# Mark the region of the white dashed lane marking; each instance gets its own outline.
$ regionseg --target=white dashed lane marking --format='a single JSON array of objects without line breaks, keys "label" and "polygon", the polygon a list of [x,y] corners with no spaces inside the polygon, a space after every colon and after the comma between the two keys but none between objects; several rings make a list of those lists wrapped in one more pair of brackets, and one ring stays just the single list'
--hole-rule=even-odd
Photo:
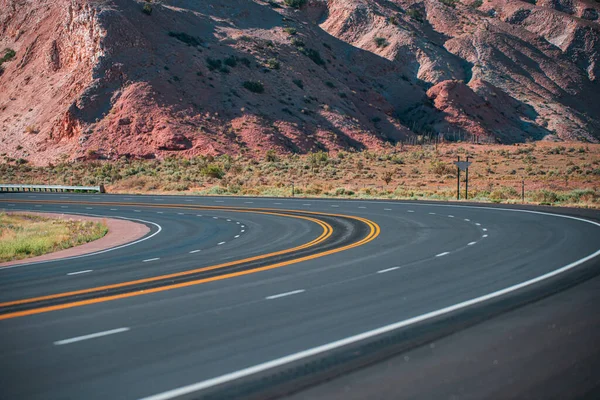
[{"label": "white dashed lane marking", "polygon": [[80,271],[68,273],[66,274],[70,276],[72,275],[76,275],[88,273],[94,271],[92,270],[82,270],[84,271]]},{"label": "white dashed lane marking", "polygon": [[161,258],[153,258],[149,259],[143,260],[143,262],[149,262],[158,260]]},{"label": "white dashed lane marking", "polygon": [[440,257],[450,254],[449,252],[442,252],[444,253],[437,254],[436,257]]},{"label": "white dashed lane marking", "polygon": [[305,292],[305,290],[301,289],[302,290],[297,290],[289,292],[279,294],[270,296],[267,296],[266,299],[270,300],[293,295]]},{"label": "white dashed lane marking", "polygon": [[124,328],[120,328],[107,331],[99,332],[87,335],[61,340],[54,342],[55,345],[65,345],[81,341],[97,338],[105,336],[119,333],[129,331],[130,328],[126,327],[122,327]]},{"label": "white dashed lane marking", "polygon": [[200,252],[202,250],[194,250],[192,251],[191,251],[188,253],[192,254]]},{"label": "white dashed lane marking", "polygon": [[396,270],[400,268],[401,267],[390,267],[392,268],[388,268],[383,270],[377,271],[378,274],[380,274]]}]

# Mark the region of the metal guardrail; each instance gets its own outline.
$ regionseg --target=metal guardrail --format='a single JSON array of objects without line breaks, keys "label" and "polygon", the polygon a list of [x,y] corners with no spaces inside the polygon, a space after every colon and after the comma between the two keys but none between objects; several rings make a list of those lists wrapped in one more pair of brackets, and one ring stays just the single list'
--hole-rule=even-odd
[{"label": "metal guardrail", "polygon": [[39,185],[17,184],[4,184],[0,183],[0,192],[60,192],[77,191],[96,192],[105,193],[104,185],[94,186],[80,186],[58,185]]}]

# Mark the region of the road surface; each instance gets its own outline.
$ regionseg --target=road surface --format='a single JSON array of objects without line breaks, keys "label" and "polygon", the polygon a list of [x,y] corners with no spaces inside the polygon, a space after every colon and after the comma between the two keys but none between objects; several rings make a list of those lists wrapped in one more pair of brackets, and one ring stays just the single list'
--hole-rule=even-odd
[{"label": "road surface", "polygon": [[[348,384],[338,380],[362,374],[379,382],[397,382],[379,398],[419,397],[433,386],[425,380],[404,380],[412,389],[403,393],[396,374],[373,371],[382,359],[404,355],[442,340],[459,340],[461,353],[492,352],[493,343],[476,330],[507,317],[504,334],[510,334],[510,312],[529,310],[539,301],[551,301],[590,282],[599,271],[600,233],[597,211],[581,211],[569,216],[537,210],[520,210],[502,207],[386,201],[195,197],[23,193],[0,195],[0,209],[27,210],[125,218],[148,225],[149,235],[131,244],[97,254],[63,260],[0,268],[0,399],[77,399],[264,398],[290,394],[302,397],[343,398]],[[553,377],[566,366],[547,362],[555,357],[546,347],[535,359],[535,376]],[[466,395],[479,384],[477,374],[466,370],[462,381],[454,377],[442,392]],[[584,322],[595,316],[579,308],[565,311],[563,302],[546,308],[548,319],[570,316]],[[449,353],[423,363],[417,372],[444,380],[450,374],[431,367],[457,355]],[[592,394],[600,383],[595,375],[565,392],[579,396]],[[591,354],[598,355],[596,342],[588,340],[598,327],[591,322],[583,332]],[[535,353],[534,331],[521,342]],[[532,365],[522,365],[517,377],[530,374]],[[343,377],[304,392],[304,388],[341,376]],[[589,358],[587,366],[598,365],[597,358]],[[553,344],[564,345],[559,336]],[[500,378],[495,384],[507,387]]]}]

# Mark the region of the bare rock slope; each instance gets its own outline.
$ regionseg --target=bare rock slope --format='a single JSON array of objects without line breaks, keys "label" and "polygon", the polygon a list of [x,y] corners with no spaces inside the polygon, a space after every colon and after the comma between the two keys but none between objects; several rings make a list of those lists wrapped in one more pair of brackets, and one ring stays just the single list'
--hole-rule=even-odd
[{"label": "bare rock slope", "polygon": [[531,2],[512,0],[312,0],[294,2],[281,0],[168,0],[151,2],[126,0],[0,0],[0,149],[5,157],[27,159],[40,165],[64,158],[164,157],[169,155],[236,154],[259,156],[271,149],[280,152],[375,148],[419,135],[466,136],[507,143],[543,139],[596,141],[600,140],[600,67],[598,60],[600,49],[599,2],[593,1],[558,0]]}]

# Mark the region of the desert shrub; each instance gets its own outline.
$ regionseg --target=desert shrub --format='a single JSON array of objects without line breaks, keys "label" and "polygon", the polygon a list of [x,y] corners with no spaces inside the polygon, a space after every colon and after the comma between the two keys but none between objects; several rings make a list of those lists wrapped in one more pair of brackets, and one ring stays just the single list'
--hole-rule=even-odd
[{"label": "desert shrub", "polygon": [[294,79],[293,82],[295,85],[302,89],[304,88],[304,85],[302,80],[298,79]]},{"label": "desert shrub", "polygon": [[237,65],[237,61],[238,61],[237,57],[232,55],[224,59],[223,62],[226,65],[230,67],[236,67]]},{"label": "desert shrub", "polygon": [[382,48],[388,46],[388,44],[389,44],[385,38],[380,37],[376,37],[374,40],[375,43],[378,48]]},{"label": "desert shrub", "polygon": [[147,15],[151,15],[152,13],[152,8],[151,4],[147,3],[145,3],[142,9],[142,12]]},{"label": "desert shrub", "polygon": [[306,0],[284,0],[284,4],[287,6],[294,8],[299,8],[303,6],[306,2]]},{"label": "desert shrub", "polygon": [[542,190],[536,191],[530,193],[530,196],[533,201],[542,203],[551,204],[557,202],[559,199],[558,195],[554,192],[549,190],[543,189]]},{"label": "desert shrub", "polygon": [[457,4],[458,0],[439,0],[441,3],[447,6],[454,8],[456,7],[456,2]]},{"label": "desert shrub", "polygon": [[501,188],[497,188],[492,191],[488,196],[490,200],[495,201],[505,200],[513,198],[519,198],[519,194],[514,187],[501,187]]},{"label": "desert shrub", "polygon": [[409,9],[406,13],[410,18],[419,22],[423,22],[424,21],[424,17],[422,13],[417,9]]},{"label": "desert shrub", "polygon": [[452,174],[456,171],[453,167],[446,163],[438,160],[433,160],[430,164],[429,168],[430,172],[438,176],[443,176]]},{"label": "desert shrub", "polygon": [[296,28],[290,27],[286,27],[285,29],[284,27],[284,32],[285,32],[290,35],[296,35],[297,31]]},{"label": "desert shrub", "polygon": [[0,58],[0,65],[4,63],[4,62],[8,62],[12,60],[16,55],[16,52],[12,49],[9,48],[5,49],[4,55]]},{"label": "desert shrub", "polygon": [[317,50],[309,48],[300,48],[300,51],[309,58],[316,64],[321,66],[325,64],[325,62],[322,58],[320,54]]},{"label": "desert shrub", "polygon": [[336,87],[334,83],[330,81],[326,81],[328,82],[325,82],[325,85],[330,88],[334,88]]},{"label": "desert shrub", "polygon": [[277,59],[273,58],[271,58],[266,61],[266,65],[268,68],[277,70],[280,69],[280,63]]},{"label": "desert shrub", "polygon": [[189,45],[190,46],[197,46],[201,45],[203,41],[199,38],[195,37],[183,32],[178,32],[170,31],[168,34],[169,36]]},{"label": "desert shrub", "polygon": [[264,86],[261,82],[257,81],[246,81],[243,83],[243,87],[248,90],[254,93],[263,93],[264,91]]},{"label": "desert shrub", "polygon": [[208,165],[201,169],[201,173],[203,176],[221,179],[223,178],[225,174],[223,170],[217,165],[211,164]]},{"label": "desert shrub", "polygon": [[483,0],[475,0],[472,4],[471,2],[471,7],[474,8],[478,8],[482,6],[483,4]]},{"label": "desert shrub", "polygon": [[268,162],[277,162],[278,160],[277,154],[276,154],[275,150],[271,149],[266,152],[265,160]]}]

